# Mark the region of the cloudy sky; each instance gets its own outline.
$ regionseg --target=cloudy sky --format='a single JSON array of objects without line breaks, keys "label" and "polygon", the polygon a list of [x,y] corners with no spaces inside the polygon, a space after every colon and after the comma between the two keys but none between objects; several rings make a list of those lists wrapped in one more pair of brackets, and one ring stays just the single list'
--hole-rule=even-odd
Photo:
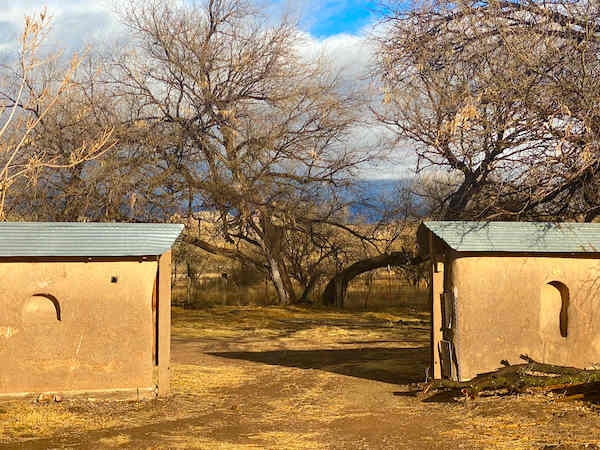
[{"label": "cloudy sky", "polygon": [[[303,51],[318,53],[323,52],[329,56],[333,64],[333,69],[351,82],[364,80],[372,52],[365,37],[373,24],[377,22],[376,1],[366,0],[259,0],[276,11],[287,7],[300,16],[300,28],[305,33],[306,41],[303,45]],[[91,43],[100,42],[109,45],[124,32],[115,12],[119,5],[128,2],[116,0],[0,0],[0,51],[11,48],[15,43],[25,15],[40,11],[46,6],[53,19],[53,32],[50,40],[52,48],[58,47],[64,50],[79,50]],[[178,0],[184,2],[202,0]]]},{"label": "cloudy sky", "polygon": [[[46,6],[54,18],[56,32],[70,43],[97,37],[115,31],[119,26],[112,12],[118,1],[106,0],[17,0],[0,2],[0,41],[13,37],[20,25],[25,14],[37,11]],[[276,5],[291,5],[293,10],[299,10],[301,15],[301,28],[316,39],[322,41],[332,37],[345,35],[359,36],[372,24],[377,21],[376,1],[364,0],[265,0]]]}]

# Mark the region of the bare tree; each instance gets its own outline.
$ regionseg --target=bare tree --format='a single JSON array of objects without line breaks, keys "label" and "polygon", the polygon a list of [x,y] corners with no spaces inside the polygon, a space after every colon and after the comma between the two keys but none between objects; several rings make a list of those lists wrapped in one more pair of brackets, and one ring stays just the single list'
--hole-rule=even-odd
[{"label": "bare tree", "polygon": [[485,2],[437,0],[415,3],[412,8],[389,9],[380,38],[376,75],[386,89],[382,107],[374,108],[378,118],[396,131],[399,140],[410,142],[417,150],[419,170],[448,170],[457,181],[442,200],[441,218],[591,220],[600,213],[596,185],[600,167],[598,142],[597,109],[600,98],[598,51],[600,23],[597,3],[584,1],[489,0]]},{"label": "bare tree", "polygon": [[[90,54],[79,67],[72,79],[72,85],[67,96],[60,99],[46,118],[32,132],[34,139],[51,155],[67,155],[74,149],[98,135],[99,131],[107,128],[112,130],[112,139],[119,143],[111,151],[72,167],[55,170],[39,170],[34,184],[27,186],[19,184],[10,207],[17,215],[35,220],[69,221],[78,220],[113,221],[148,220],[165,220],[174,211],[155,199],[160,191],[153,178],[157,174],[154,165],[155,159],[149,158],[143,141],[146,131],[136,126],[131,118],[132,112],[129,105],[115,95],[107,81],[111,61],[97,54]],[[63,65],[58,62],[37,77],[32,86],[41,90],[62,72]],[[152,209],[151,202],[157,207]]]},{"label": "bare tree", "polygon": [[[373,75],[383,88],[381,105],[372,108],[378,120],[391,128],[404,148],[414,149],[417,154],[417,171],[420,175],[414,190],[430,216],[442,219],[511,220],[526,219],[591,221],[600,214],[598,191],[599,160],[597,122],[600,23],[597,4],[584,1],[491,0],[482,2],[433,0],[414,2],[409,8],[404,1],[386,5],[384,22],[375,32],[378,59]],[[329,282],[323,295],[325,302],[342,305],[348,282],[357,275],[385,264],[418,267],[421,261],[409,247],[402,251],[360,260],[339,271]]]},{"label": "bare tree", "polygon": [[[50,25],[51,19],[45,10],[34,16],[26,16],[24,30],[20,38],[17,59],[12,64],[3,66],[0,75],[0,116],[2,123],[0,130],[0,220],[6,220],[6,211],[11,193],[10,189],[18,184],[21,189],[29,189],[34,186],[41,171],[63,169],[73,169],[85,162],[99,157],[114,145],[111,127],[96,128],[95,133],[87,135],[90,139],[79,140],[77,144],[60,152],[54,152],[46,146],[38,131],[52,121],[56,111],[60,106],[71,101],[75,84],[74,75],[83,61],[83,56],[75,55],[62,73],[51,71],[60,56],[60,53],[44,57],[40,55],[40,47],[46,38]],[[40,75],[51,72],[54,76],[43,78],[43,83],[39,83]],[[85,114],[84,110],[79,109],[76,113]]]}]

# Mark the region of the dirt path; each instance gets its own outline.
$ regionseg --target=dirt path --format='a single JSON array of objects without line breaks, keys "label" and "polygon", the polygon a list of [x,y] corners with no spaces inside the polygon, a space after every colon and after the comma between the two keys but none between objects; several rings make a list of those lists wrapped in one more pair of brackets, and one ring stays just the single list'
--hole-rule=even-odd
[{"label": "dirt path", "polygon": [[[33,424],[31,414],[48,421],[54,417],[56,424],[33,435],[14,427],[5,429],[0,448],[133,448],[274,449],[454,449],[504,448],[591,449],[600,445],[600,415],[592,408],[579,403],[562,403],[543,395],[485,398],[466,404],[461,400],[438,398],[439,402],[422,402],[407,384],[422,380],[429,360],[427,327],[413,316],[402,322],[393,317],[349,315],[339,320],[327,313],[311,324],[298,319],[302,311],[287,318],[268,321],[269,311],[259,311],[262,322],[254,325],[226,319],[241,316],[237,311],[223,310],[210,317],[175,315],[176,325],[172,348],[173,371],[172,396],[166,400],[143,402],[65,402],[57,405],[35,406],[20,404],[0,406],[0,419],[23,409],[23,421]],[[245,311],[245,320],[255,312]]]}]

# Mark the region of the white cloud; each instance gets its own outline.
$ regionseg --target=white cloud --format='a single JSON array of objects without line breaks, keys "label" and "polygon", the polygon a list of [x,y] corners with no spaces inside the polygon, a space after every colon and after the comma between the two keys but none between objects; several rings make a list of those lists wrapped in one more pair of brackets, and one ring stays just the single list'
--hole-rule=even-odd
[{"label": "white cloud", "polygon": [[313,37],[306,33],[303,33],[304,40],[300,47],[300,54],[307,58],[312,58],[323,55],[329,63],[332,71],[340,76],[343,81],[355,83],[366,79],[373,56],[373,50],[372,46],[364,36],[360,36],[345,34],[340,34],[332,36],[322,40]]},{"label": "white cloud", "polygon": [[[307,33],[303,33],[304,40],[300,47],[300,54],[307,59],[322,55],[330,62],[332,71],[339,75],[343,86],[352,89],[357,87],[367,90],[372,102],[381,102],[378,87],[370,80],[369,73],[374,62],[376,48],[370,36],[375,33],[380,33],[385,26],[381,25],[376,27],[367,26],[357,34],[339,34],[323,39],[316,38]],[[408,144],[393,144],[394,132],[376,121],[369,110],[365,109],[363,115],[364,123],[354,129],[351,134],[350,142],[357,147],[370,148],[376,151],[387,152],[389,159],[382,163],[366,165],[360,173],[361,178],[376,179],[382,179],[405,178],[413,176],[416,165],[416,154]]]},{"label": "white cloud", "polygon": [[19,27],[15,23],[8,21],[0,21],[0,45],[8,45],[16,40],[18,36],[19,31]]},{"label": "white cloud", "polygon": [[23,29],[25,15],[37,15],[46,8],[48,14],[51,18],[51,30],[46,43],[48,47],[70,51],[76,51],[81,50],[89,45],[101,44],[110,44],[123,34],[124,30],[112,9],[109,1],[47,0],[22,0],[11,5],[0,5],[0,16],[3,20],[0,35],[0,47],[5,51],[15,48],[18,35]]}]

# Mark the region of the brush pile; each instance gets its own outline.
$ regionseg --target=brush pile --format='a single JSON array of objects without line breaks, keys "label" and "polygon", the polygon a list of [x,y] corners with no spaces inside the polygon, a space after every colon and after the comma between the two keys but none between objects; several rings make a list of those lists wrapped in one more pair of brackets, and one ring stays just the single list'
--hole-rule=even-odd
[{"label": "brush pile", "polygon": [[574,392],[575,394],[567,395],[567,399],[582,399],[591,396],[600,398],[600,370],[592,370],[546,364],[537,362],[525,354],[519,356],[526,363],[515,365],[510,365],[505,361],[501,361],[502,367],[496,371],[481,374],[469,381],[460,382],[444,379],[431,382],[426,384],[423,393],[428,394],[433,393],[445,395],[463,395],[469,399],[473,399],[484,393],[491,396],[495,393],[510,394],[515,394],[538,391],[538,392],[561,391],[568,394]]}]

